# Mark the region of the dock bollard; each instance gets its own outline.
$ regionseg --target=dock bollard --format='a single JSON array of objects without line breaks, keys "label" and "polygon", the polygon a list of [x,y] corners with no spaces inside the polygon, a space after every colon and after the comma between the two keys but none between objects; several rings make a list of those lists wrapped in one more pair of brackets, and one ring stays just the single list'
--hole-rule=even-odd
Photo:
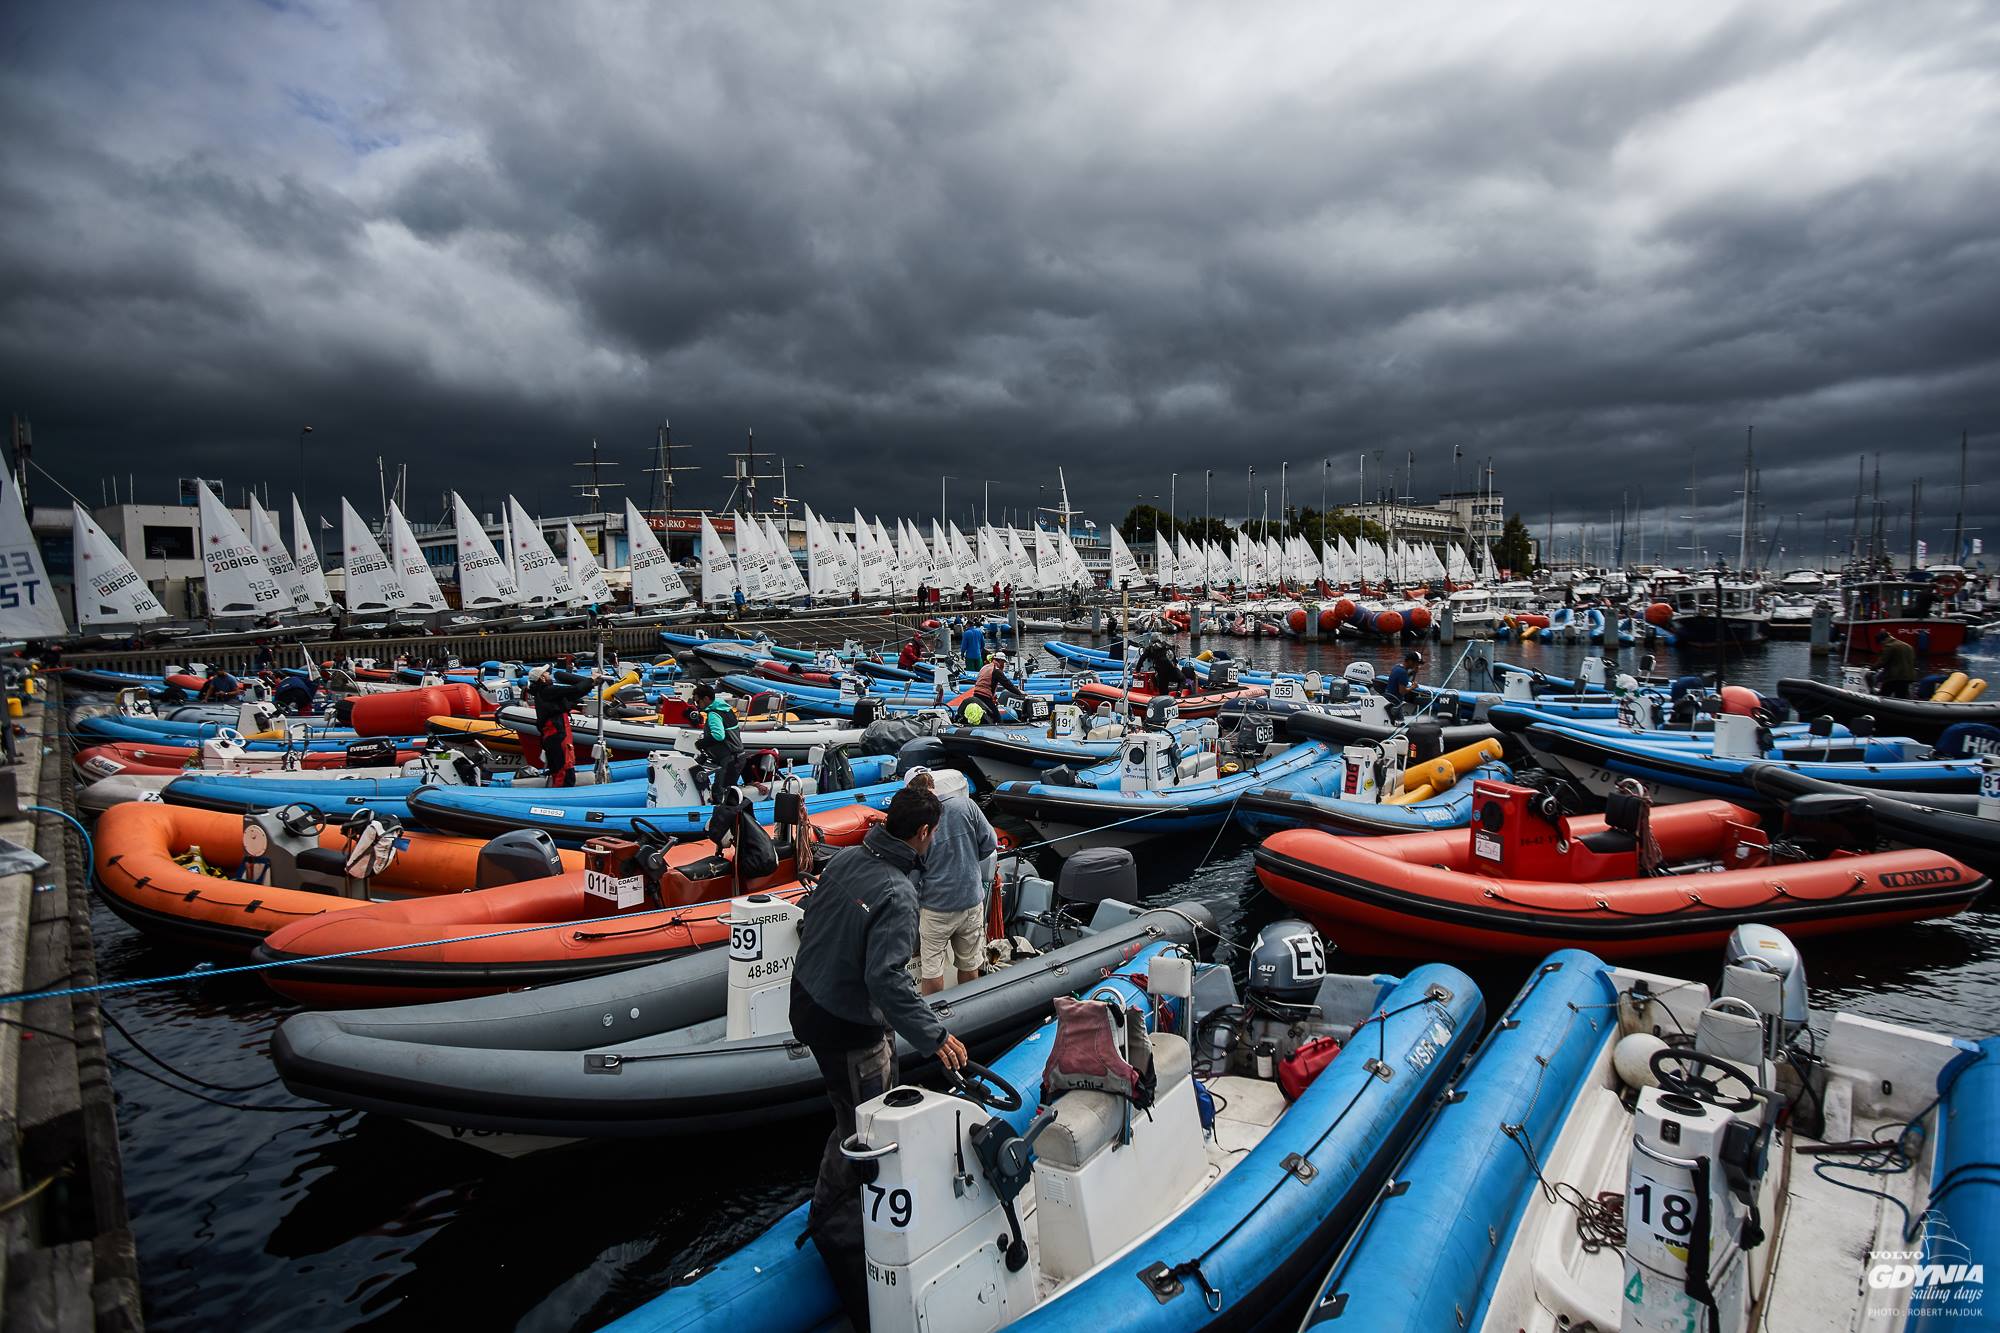
[{"label": "dock bollard", "polygon": [[1319,619],[1320,611],[1319,603],[1306,603],[1303,608],[1305,617],[1303,629],[1303,639],[1308,642],[1316,642],[1320,637]]},{"label": "dock bollard", "polygon": [[1833,632],[1833,609],[1830,602],[1820,598],[1813,608],[1809,635],[1811,656],[1820,657],[1827,656],[1831,651]]}]

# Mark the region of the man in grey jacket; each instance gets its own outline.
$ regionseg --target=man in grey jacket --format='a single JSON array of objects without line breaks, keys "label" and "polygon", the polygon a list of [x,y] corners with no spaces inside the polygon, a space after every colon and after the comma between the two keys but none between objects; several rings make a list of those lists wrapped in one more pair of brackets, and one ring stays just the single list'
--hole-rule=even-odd
[{"label": "man in grey jacket", "polygon": [[925,854],[919,889],[918,972],[923,995],[937,994],[951,984],[948,972],[955,969],[958,985],[977,980],[984,957],[987,894],[992,880],[992,862],[998,843],[990,823],[971,798],[963,773],[943,768],[911,776],[912,783],[927,779],[941,807],[934,839]]},{"label": "man in grey jacket", "polygon": [[913,876],[919,873],[939,820],[938,800],[927,784],[905,786],[891,801],[885,823],[870,829],[860,846],[837,854],[806,903],[790,994],[790,1021],[794,1037],[809,1046],[822,1074],[836,1121],[823,1152],[807,1226],[850,1320],[858,1330],[869,1327],[860,1192],[866,1177],[840,1150],[840,1143],[855,1132],[857,1105],[886,1091],[898,1081],[893,1030],[920,1052],[932,1052],[948,1070],[963,1067],[968,1053],[919,995],[908,967],[917,940],[918,902]]}]

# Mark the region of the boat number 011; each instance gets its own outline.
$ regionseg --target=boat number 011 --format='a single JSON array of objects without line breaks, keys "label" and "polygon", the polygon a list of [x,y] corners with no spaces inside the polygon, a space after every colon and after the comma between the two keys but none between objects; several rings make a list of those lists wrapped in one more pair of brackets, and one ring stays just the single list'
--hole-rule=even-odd
[{"label": "boat number 011", "polygon": [[908,1228],[914,1220],[914,1199],[910,1190],[902,1187],[890,1189],[871,1183],[864,1187],[868,1223],[900,1231]]}]

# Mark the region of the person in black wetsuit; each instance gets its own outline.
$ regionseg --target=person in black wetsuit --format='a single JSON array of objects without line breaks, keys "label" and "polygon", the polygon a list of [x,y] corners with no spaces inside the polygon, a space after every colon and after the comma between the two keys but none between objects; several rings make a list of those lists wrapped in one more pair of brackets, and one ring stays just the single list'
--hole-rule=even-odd
[{"label": "person in black wetsuit", "polygon": [[587,696],[591,688],[588,683],[566,685],[555,682],[549,668],[543,665],[531,673],[527,696],[535,709],[544,767],[548,770],[548,784],[552,787],[570,787],[574,785],[575,746],[569,719],[572,709]]}]

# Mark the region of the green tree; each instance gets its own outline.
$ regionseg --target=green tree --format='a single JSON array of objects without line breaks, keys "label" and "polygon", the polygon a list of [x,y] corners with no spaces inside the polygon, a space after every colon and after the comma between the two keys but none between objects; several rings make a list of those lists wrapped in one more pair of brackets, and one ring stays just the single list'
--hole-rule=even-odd
[{"label": "green tree", "polygon": [[1533,549],[1528,530],[1517,512],[1506,519],[1500,539],[1491,548],[1496,565],[1511,577],[1524,577],[1529,573],[1533,562]]},{"label": "green tree", "polygon": [[1172,516],[1150,504],[1140,504],[1131,509],[1122,521],[1117,525],[1121,535],[1129,544],[1142,540],[1150,541],[1156,532],[1175,536],[1178,530]]}]

